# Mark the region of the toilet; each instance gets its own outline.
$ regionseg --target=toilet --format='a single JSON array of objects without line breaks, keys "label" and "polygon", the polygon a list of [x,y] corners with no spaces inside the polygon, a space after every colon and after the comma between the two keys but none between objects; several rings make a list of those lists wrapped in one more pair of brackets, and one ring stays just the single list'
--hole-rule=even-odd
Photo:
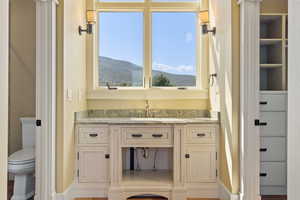
[{"label": "toilet", "polygon": [[34,176],[35,168],[35,118],[21,118],[22,132],[22,149],[10,155],[8,159],[8,172],[14,176],[14,192],[11,200],[26,200],[34,196],[35,190],[35,180]]}]

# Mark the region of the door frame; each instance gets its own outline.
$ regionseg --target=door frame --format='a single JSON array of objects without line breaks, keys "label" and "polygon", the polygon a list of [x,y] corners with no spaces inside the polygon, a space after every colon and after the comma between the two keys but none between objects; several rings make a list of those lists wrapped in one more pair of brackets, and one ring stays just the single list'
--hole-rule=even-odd
[{"label": "door frame", "polygon": [[288,143],[287,170],[288,174],[287,179],[288,187],[287,185],[288,200],[295,200],[299,199],[300,177],[299,169],[300,167],[300,161],[299,146],[300,136],[299,132],[300,128],[299,117],[300,108],[299,104],[300,98],[300,94],[299,90],[300,84],[299,80],[300,68],[299,69],[300,63],[299,51],[300,41],[299,35],[300,29],[300,25],[299,21],[300,15],[300,0],[288,0],[288,18],[290,26],[288,26],[288,45],[289,50],[288,57],[288,118],[288,134],[287,139]]},{"label": "door frame", "polygon": [[254,120],[259,119],[259,67],[252,67],[255,66],[259,66],[259,28],[260,4],[262,0],[238,0],[240,7],[240,25],[241,29],[240,60],[241,58],[240,67],[240,200],[260,200],[260,179],[259,174],[260,166],[260,156],[259,151],[260,145],[259,126],[255,126]]},{"label": "door frame", "polygon": [[56,194],[55,181],[55,170],[56,166],[55,161],[56,148],[55,144],[56,138],[56,6],[59,2],[55,0],[36,0],[36,77],[36,119],[41,121],[41,126],[37,125],[36,132],[36,187],[35,200],[50,200],[54,199]]},{"label": "door frame", "polygon": [[0,155],[0,199],[7,199],[7,170],[8,148],[8,87],[9,81],[8,83],[9,71],[9,0],[0,0],[0,25],[1,23],[0,39],[0,86],[1,95],[0,108]]}]

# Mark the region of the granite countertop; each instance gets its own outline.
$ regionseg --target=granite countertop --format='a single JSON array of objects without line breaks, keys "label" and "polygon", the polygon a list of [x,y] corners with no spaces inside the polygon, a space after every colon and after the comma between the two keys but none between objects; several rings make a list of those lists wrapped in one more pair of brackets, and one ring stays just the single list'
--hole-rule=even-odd
[{"label": "granite countertop", "polygon": [[214,118],[82,118],[77,120],[76,119],[76,123],[82,124],[86,123],[97,124],[97,123],[104,124],[156,124],[160,123],[167,124],[176,124],[195,123],[218,123],[219,121],[218,119]]},{"label": "granite countertop", "polygon": [[151,112],[156,116],[146,117],[144,116],[143,111],[123,110],[122,111],[118,110],[112,111],[114,110],[105,110],[107,111],[99,110],[88,111],[80,112],[75,114],[75,123],[80,124],[184,124],[188,123],[207,124],[214,124],[219,123],[218,117],[210,117],[207,111],[193,110],[156,110]]}]

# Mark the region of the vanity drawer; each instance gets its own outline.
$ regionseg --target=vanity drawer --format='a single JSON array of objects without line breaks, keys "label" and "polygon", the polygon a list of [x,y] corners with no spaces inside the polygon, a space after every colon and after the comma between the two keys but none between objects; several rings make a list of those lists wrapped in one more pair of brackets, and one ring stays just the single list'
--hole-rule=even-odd
[{"label": "vanity drawer", "polygon": [[108,143],[108,127],[106,126],[98,126],[96,127],[79,127],[78,130],[78,143],[81,144],[104,144]]},{"label": "vanity drawer", "polygon": [[286,109],[287,102],[286,104],[286,94],[261,94],[260,99],[260,110],[263,111],[286,111],[287,107]]},{"label": "vanity drawer", "polygon": [[263,162],[261,163],[260,176],[260,184],[263,186],[282,186],[286,185],[286,172],[287,174],[286,167],[286,163],[282,162]]},{"label": "vanity drawer", "polygon": [[186,143],[192,144],[205,143],[209,143],[209,144],[217,142],[215,140],[215,129],[210,127],[196,126],[188,126],[186,129]]},{"label": "vanity drawer", "polygon": [[286,136],[286,130],[287,132],[286,123],[286,112],[261,112],[260,121],[265,124],[261,126],[260,129],[261,136]]},{"label": "vanity drawer", "polygon": [[151,144],[156,145],[163,144],[167,144],[171,145],[173,140],[172,141],[173,136],[172,129],[171,127],[133,127],[129,128],[122,128],[122,143],[125,145],[129,145],[133,144],[137,145],[144,144]]},{"label": "vanity drawer", "polygon": [[261,137],[261,147],[260,149],[261,161],[286,161],[286,139],[283,137]]}]

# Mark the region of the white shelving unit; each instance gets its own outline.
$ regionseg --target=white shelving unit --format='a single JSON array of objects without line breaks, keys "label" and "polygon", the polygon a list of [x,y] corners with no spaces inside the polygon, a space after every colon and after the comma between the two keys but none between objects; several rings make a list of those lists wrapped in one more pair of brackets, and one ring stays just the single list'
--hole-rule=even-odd
[{"label": "white shelving unit", "polygon": [[287,45],[288,41],[287,34],[287,14],[277,13],[262,13],[260,19],[260,88],[261,92],[260,97],[260,117],[261,127],[260,131],[261,141],[260,140],[261,146],[260,152],[261,156],[260,171],[260,185],[261,195],[286,195],[287,191],[286,182],[287,173],[286,156],[286,141],[287,131],[286,124],[287,116],[286,112],[287,102],[287,57],[288,49]]},{"label": "white shelving unit", "polygon": [[260,90],[270,90],[272,91],[285,90],[287,89],[287,42],[287,14],[270,13],[266,14],[262,13],[260,20],[261,24],[260,29],[260,70],[261,68],[260,77]]}]

